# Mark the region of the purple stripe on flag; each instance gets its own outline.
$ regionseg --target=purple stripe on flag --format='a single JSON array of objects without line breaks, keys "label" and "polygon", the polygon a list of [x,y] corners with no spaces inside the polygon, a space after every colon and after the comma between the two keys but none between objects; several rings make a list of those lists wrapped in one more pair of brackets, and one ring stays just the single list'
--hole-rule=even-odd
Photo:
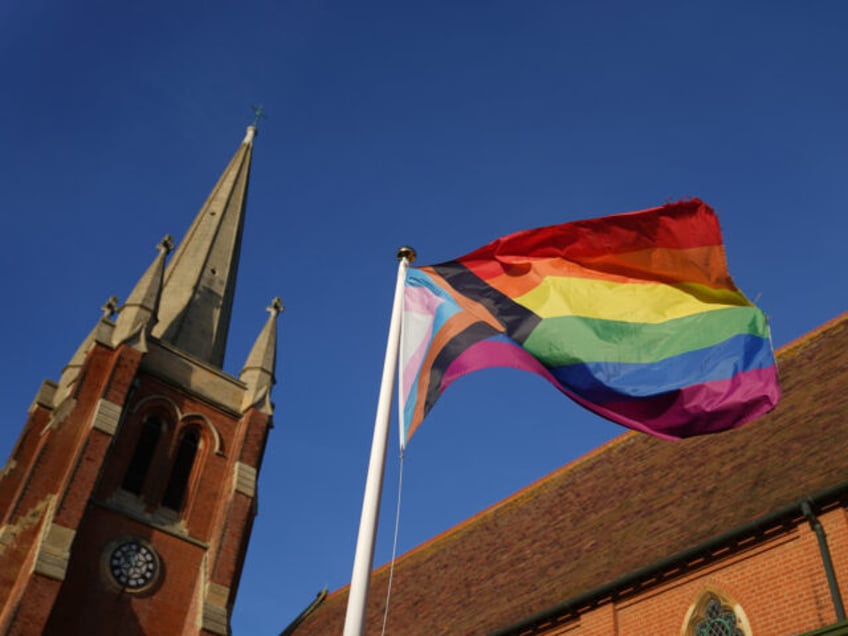
[{"label": "purple stripe on flag", "polygon": [[780,394],[775,367],[741,372],[728,379],[703,383],[649,398],[598,405],[569,392],[570,397],[595,413],[626,426],[666,439],[677,439],[739,427],[770,411],[779,400]]}]

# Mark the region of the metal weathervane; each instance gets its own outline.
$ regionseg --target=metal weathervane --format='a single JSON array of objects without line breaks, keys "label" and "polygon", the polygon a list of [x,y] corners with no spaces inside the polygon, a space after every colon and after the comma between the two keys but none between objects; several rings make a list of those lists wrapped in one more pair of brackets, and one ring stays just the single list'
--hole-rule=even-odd
[{"label": "metal weathervane", "polygon": [[262,104],[257,105],[252,105],[251,108],[254,112],[254,118],[251,125],[257,129],[259,121],[263,119],[267,119],[267,114],[264,112]]}]

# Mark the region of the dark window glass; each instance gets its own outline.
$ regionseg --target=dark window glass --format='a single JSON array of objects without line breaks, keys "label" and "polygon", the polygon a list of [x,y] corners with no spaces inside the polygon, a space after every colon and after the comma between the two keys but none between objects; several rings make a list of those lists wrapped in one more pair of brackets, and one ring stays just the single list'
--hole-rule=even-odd
[{"label": "dark window glass", "polygon": [[160,419],[156,417],[151,417],[144,420],[141,432],[122,484],[122,488],[136,494],[141,493],[162,429],[162,424]]},{"label": "dark window glass", "polygon": [[188,428],[181,433],[173,466],[162,502],[163,506],[176,511],[181,510],[185,500],[186,491],[199,444],[199,433],[196,429]]}]

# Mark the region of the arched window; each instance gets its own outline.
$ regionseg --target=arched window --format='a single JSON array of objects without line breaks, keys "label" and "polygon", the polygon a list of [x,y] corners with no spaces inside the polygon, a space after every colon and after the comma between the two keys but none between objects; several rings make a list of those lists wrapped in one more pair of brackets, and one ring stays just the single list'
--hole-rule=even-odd
[{"label": "arched window", "polygon": [[691,612],[688,627],[684,632],[687,636],[747,636],[750,632],[747,628],[747,619],[740,608],[724,600],[711,591],[703,594]]},{"label": "arched window", "polygon": [[179,437],[174,462],[162,501],[162,506],[175,511],[180,511],[185,503],[186,492],[201,438],[199,432],[196,428],[190,427],[182,430]]},{"label": "arched window", "polygon": [[137,495],[141,494],[144,483],[156,449],[157,444],[162,432],[162,420],[155,416],[150,416],[143,421],[137,443],[122,483],[122,488]]}]

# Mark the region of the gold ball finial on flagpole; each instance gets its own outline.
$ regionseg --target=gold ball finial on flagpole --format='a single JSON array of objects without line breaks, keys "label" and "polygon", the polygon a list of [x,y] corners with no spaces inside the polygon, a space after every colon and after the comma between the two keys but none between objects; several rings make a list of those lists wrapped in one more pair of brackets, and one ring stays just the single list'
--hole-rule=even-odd
[{"label": "gold ball finial on flagpole", "polygon": [[397,256],[398,260],[406,259],[409,264],[414,263],[416,258],[416,254],[415,250],[411,247],[407,246],[403,246],[398,249]]}]

